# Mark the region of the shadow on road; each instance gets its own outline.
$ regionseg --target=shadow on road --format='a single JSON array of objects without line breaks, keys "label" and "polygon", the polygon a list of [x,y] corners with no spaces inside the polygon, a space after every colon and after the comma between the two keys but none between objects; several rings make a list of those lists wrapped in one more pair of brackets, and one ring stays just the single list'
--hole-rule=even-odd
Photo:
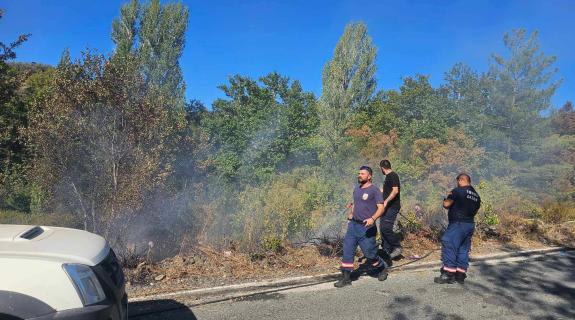
[{"label": "shadow on road", "polygon": [[[533,319],[550,319],[559,316],[575,319],[575,288],[566,285],[575,283],[575,275],[573,271],[575,267],[575,258],[566,259],[559,256],[548,256],[541,260],[532,263],[515,265],[500,265],[496,268],[486,265],[481,265],[476,267],[483,277],[496,286],[490,287],[470,281],[467,287],[489,304],[496,304],[505,306],[519,314],[523,314]],[[551,303],[545,299],[551,296],[558,302]],[[532,315],[536,312],[539,313],[543,311],[544,315]]]},{"label": "shadow on road", "polygon": [[177,301],[169,299],[163,300],[154,300],[129,303],[129,319],[138,320],[166,319],[165,312],[169,312],[175,315],[169,319],[188,320],[196,320],[197,318],[189,307]]},{"label": "shadow on road", "polygon": [[[554,319],[558,318],[575,319],[575,271],[575,257],[568,258],[557,256],[551,256],[535,262],[515,264],[502,264],[495,266],[490,266],[486,264],[475,266],[473,272],[484,280],[480,283],[472,278],[467,280],[464,286],[456,284],[443,286],[440,291],[445,294],[436,299],[444,299],[468,292],[472,292],[484,309],[491,305],[505,308],[515,315],[530,319]],[[396,296],[393,302],[388,306],[393,315],[393,319],[410,319],[414,318],[441,319],[463,319],[460,315],[452,314],[447,314],[436,309],[433,305],[421,303],[417,298],[409,295]],[[428,290],[423,288],[421,294]]]},{"label": "shadow on road", "polygon": [[422,319],[430,319],[437,320],[442,319],[463,320],[464,318],[455,314],[447,314],[437,310],[433,305],[427,305],[423,306],[418,300],[408,295],[395,297],[393,302],[388,305],[389,310],[393,315],[393,320]]}]

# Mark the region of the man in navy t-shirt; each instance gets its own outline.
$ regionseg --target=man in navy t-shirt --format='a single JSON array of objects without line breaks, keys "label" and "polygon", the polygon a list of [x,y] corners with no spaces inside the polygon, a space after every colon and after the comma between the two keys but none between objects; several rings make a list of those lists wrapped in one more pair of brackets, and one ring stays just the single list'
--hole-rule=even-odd
[{"label": "man in navy t-shirt", "polygon": [[372,168],[363,165],[358,172],[358,181],[359,185],[354,189],[352,210],[348,215],[349,222],[346,234],[344,238],[342,264],[341,262],[342,278],[334,284],[337,287],[341,287],[351,284],[350,275],[354,268],[354,259],[357,246],[359,245],[365,256],[368,264],[372,269],[379,271],[378,279],[382,281],[387,278],[386,266],[384,261],[378,256],[378,249],[376,241],[377,228],[375,222],[382,214],[384,209],[382,194],[378,188],[372,184]]},{"label": "man in navy t-shirt", "polygon": [[458,187],[449,192],[448,196],[444,199],[443,204],[444,208],[448,209],[448,216],[449,224],[447,229],[442,237],[442,260],[443,264],[441,276],[434,279],[435,282],[440,284],[457,282],[463,284],[466,277],[467,269],[469,265],[469,252],[471,248],[471,240],[475,227],[474,218],[480,208],[481,202],[480,196],[471,185],[471,179],[469,175],[462,173],[457,176],[457,181]]}]

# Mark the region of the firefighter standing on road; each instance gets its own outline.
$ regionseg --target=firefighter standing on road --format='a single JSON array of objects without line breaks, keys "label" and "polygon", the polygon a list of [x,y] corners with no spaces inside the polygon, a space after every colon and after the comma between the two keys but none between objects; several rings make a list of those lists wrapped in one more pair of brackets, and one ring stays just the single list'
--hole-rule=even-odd
[{"label": "firefighter standing on road", "polygon": [[476,191],[471,185],[471,179],[468,174],[462,173],[457,176],[457,188],[453,189],[443,201],[443,207],[448,210],[448,216],[449,224],[447,229],[442,237],[442,258],[443,266],[441,272],[441,276],[434,279],[435,282],[440,284],[457,282],[463,284],[466,277],[466,273],[469,265],[469,252],[471,248],[471,241],[475,226],[474,217],[480,208],[481,202],[480,197]]},{"label": "firefighter standing on road", "polygon": [[351,284],[351,273],[354,268],[354,258],[358,244],[367,260],[367,265],[373,270],[378,272],[378,278],[381,282],[387,278],[386,266],[384,261],[378,256],[378,249],[376,241],[377,228],[375,222],[382,214],[384,209],[382,194],[378,188],[372,184],[372,168],[363,165],[359,170],[358,177],[358,181],[359,185],[354,189],[353,196],[353,204],[351,211],[348,215],[348,225],[343,245],[343,254],[341,266],[342,274],[342,278],[334,284],[338,288]]}]

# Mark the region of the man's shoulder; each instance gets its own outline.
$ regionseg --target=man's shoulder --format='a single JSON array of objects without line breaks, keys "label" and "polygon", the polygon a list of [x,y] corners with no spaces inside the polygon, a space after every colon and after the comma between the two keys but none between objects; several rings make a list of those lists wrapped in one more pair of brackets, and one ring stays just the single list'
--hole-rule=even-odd
[{"label": "man's shoulder", "polygon": [[375,185],[373,184],[366,189],[370,192],[375,192],[379,193],[382,191]]},{"label": "man's shoulder", "polygon": [[399,176],[395,171],[391,171],[393,172],[390,172],[388,176],[389,176],[390,179],[397,181],[399,181]]},{"label": "man's shoulder", "polygon": [[452,190],[452,193],[455,194],[464,196],[468,194],[468,193],[472,193],[473,195],[478,197],[479,196],[478,194],[473,187],[469,186],[465,186],[467,187],[457,187]]},{"label": "man's shoulder", "polygon": [[479,194],[473,186],[470,186],[466,189],[468,190],[476,196],[477,196],[478,198]]},{"label": "man's shoulder", "polygon": [[464,193],[466,193],[466,190],[464,188],[460,187],[456,187],[451,190],[451,192],[452,194],[457,195]]},{"label": "man's shoulder", "polygon": [[379,190],[376,186],[372,184],[373,185],[371,185],[367,187],[363,187],[359,185],[354,187],[354,192],[364,192],[362,193],[368,192],[372,192],[372,190]]},{"label": "man's shoulder", "polygon": [[385,175],[385,182],[390,182],[392,180],[399,179],[399,176],[393,171]]}]

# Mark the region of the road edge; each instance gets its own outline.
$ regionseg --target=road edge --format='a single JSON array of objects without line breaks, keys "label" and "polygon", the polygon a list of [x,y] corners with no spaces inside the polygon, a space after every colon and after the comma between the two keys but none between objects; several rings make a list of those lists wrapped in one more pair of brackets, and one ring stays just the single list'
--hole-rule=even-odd
[{"label": "road edge", "polygon": [[[313,285],[336,280],[341,273],[338,272],[317,275],[294,277],[257,282],[253,282],[240,284],[197,289],[183,290],[173,292],[129,298],[129,302],[133,303],[174,299],[180,297],[192,297],[195,301],[187,304],[191,306],[195,306],[235,299],[239,299],[259,294],[269,293],[307,286]],[[533,257],[537,257],[560,252],[575,251],[575,248],[565,247],[551,247],[547,248],[516,251],[499,253],[470,258],[471,265],[476,265],[489,262],[504,261],[507,259],[516,259],[512,261],[519,261],[526,260]],[[391,270],[392,273],[403,271],[418,271],[427,270],[441,267],[441,261],[435,261],[433,262],[424,263],[413,265],[408,265]],[[147,308],[152,310],[142,310],[130,315],[130,317],[172,310],[178,308],[170,307],[169,302],[164,308],[160,305]],[[515,258],[525,258],[518,260]]]}]

